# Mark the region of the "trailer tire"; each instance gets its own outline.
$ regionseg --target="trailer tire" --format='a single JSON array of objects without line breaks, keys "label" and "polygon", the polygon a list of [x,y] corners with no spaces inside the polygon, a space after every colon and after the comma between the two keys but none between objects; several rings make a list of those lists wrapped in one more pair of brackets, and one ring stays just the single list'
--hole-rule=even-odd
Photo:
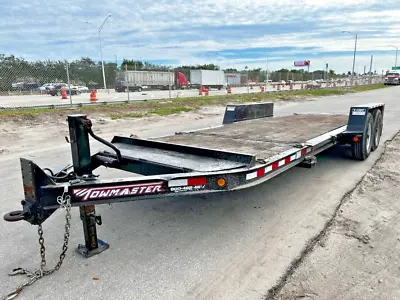
[{"label": "trailer tire", "polygon": [[364,130],[361,140],[352,143],[352,157],[358,160],[366,160],[369,156],[371,152],[373,142],[374,138],[374,119],[371,113],[368,113]]},{"label": "trailer tire", "polygon": [[381,135],[382,135],[383,123],[383,118],[382,113],[380,109],[377,109],[374,115],[374,136],[373,138],[371,150],[374,151],[377,149],[380,143]]}]

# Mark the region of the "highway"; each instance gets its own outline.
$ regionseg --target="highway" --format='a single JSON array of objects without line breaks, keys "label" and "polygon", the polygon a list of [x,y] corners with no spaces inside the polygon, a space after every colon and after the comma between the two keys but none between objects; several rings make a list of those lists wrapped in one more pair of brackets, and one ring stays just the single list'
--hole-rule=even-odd
[{"label": "highway", "polygon": [[[118,101],[137,101],[173,98],[190,97],[199,96],[198,90],[193,89],[189,90],[178,90],[166,91],[156,90],[137,92],[129,92],[118,93],[113,90],[101,91],[97,93],[97,98],[99,102],[105,101],[109,102]],[[70,103],[70,99],[61,99],[61,96],[53,96],[45,94],[43,95],[26,95],[4,96],[0,96],[0,107],[19,107],[24,106],[47,105],[66,104]],[[251,89],[246,87],[236,87],[232,88],[232,94],[257,93],[261,91],[259,86],[255,86]],[[71,96],[72,103],[90,103],[90,98],[89,93],[83,93],[80,95],[75,95]],[[209,95],[227,95],[227,89],[222,90],[213,89],[209,91]],[[265,91],[278,91],[278,87],[270,84]],[[296,84],[292,87],[295,91],[301,89],[301,84]],[[284,86],[279,88],[282,90],[290,90],[290,86]],[[343,87],[346,85],[344,84],[337,84],[336,87]],[[378,82],[378,78],[374,78],[372,82]],[[326,83],[321,86],[326,88]],[[357,83],[362,84],[361,80]]]},{"label": "highway", "polygon": [[[18,299],[144,299],[148,300],[229,299],[260,299],[275,284],[312,237],[319,233],[346,192],[353,188],[374,163],[383,149],[382,145],[366,162],[358,162],[347,159],[334,152],[322,154],[316,167],[312,169],[294,168],[259,186],[242,191],[208,196],[144,201],[97,206],[103,218],[103,225],[99,227],[99,238],[106,240],[112,247],[99,255],[86,260],[77,254],[73,248],[82,241],[82,230],[78,210],[73,209],[70,246],[62,268],[57,272],[26,288]],[[37,127],[31,125],[18,128],[5,124],[0,126],[3,138],[7,137],[4,153],[0,155],[0,175],[2,179],[0,207],[1,214],[17,209],[23,194],[20,175],[19,156],[33,159],[42,166],[61,167],[68,163],[70,158],[69,146],[64,139],[67,129],[61,120]],[[322,112],[347,114],[351,105],[383,101],[386,105],[382,144],[400,129],[400,87],[390,87],[385,89],[276,105],[275,115],[284,115],[296,113]],[[6,274],[15,267],[22,266],[30,268],[38,268],[40,261],[36,228],[27,223],[7,223],[1,220],[0,245],[0,292],[7,292],[26,279],[22,277],[10,277]],[[94,131],[108,138],[115,134],[126,135],[135,134],[143,138],[172,134],[177,131],[193,129],[221,124],[222,108],[203,114],[201,118],[192,114],[154,119],[108,121],[102,125],[94,124]],[[61,250],[64,227],[64,214],[58,210],[44,225],[48,265],[53,266]],[[108,171],[108,177],[119,176],[118,172]],[[160,97],[169,92],[153,92]]]}]

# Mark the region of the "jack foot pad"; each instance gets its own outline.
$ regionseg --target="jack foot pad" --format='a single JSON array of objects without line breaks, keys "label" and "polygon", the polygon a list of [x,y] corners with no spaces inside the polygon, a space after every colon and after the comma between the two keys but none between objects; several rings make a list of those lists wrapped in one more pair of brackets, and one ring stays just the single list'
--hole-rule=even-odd
[{"label": "jack foot pad", "polygon": [[77,249],[76,249],[78,253],[85,257],[85,258],[89,258],[96,255],[101,253],[109,248],[109,244],[101,240],[98,240],[98,247],[92,250],[87,249],[84,245],[79,244]]}]

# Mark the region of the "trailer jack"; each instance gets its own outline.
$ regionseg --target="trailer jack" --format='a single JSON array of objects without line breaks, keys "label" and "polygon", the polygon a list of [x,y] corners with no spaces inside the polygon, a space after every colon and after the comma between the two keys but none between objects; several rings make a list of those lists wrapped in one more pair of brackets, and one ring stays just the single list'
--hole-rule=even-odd
[{"label": "trailer jack", "polygon": [[87,206],[82,206],[78,209],[80,209],[80,217],[83,223],[85,245],[78,245],[77,252],[87,258],[91,257],[100,253],[109,248],[109,245],[103,241],[98,239],[97,236],[96,224],[101,226],[102,220],[100,215],[96,215],[95,210],[95,205],[89,205]]}]

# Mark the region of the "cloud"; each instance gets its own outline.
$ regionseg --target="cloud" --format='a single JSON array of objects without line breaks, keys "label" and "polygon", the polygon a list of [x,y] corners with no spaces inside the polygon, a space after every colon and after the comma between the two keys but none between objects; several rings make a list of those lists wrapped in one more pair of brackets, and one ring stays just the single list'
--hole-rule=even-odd
[{"label": "cloud", "polygon": [[400,27],[397,22],[400,11],[397,0],[369,0],[365,1],[345,0],[328,1],[312,0],[219,0],[205,0],[201,2],[190,0],[161,0],[152,2],[141,0],[130,2],[120,0],[110,1],[83,2],[75,0],[56,0],[51,3],[40,0],[22,0],[18,2],[8,2],[0,0],[0,5],[5,8],[0,13],[0,46],[1,52],[31,59],[74,59],[88,56],[98,61],[100,55],[97,29],[108,14],[112,14],[101,32],[104,60],[113,61],[117,58],[139,59],[174,64],[218,63],[222,66],[234,66],[266,67],[266,57],[269,56],[269,68],[278,68],[291,66],[294,60],[311,59],[313,67],[317,68],[329,60],[331,67],[341,72],[351,70],[354,37],[348,34],[342,34],[343,30],[359,33],[357,65],[364,66],[364,61],[369,61],[370,55],[374,55],[374,67],[381,69],[390,68],[394,62],[394,53],[389,44],[400,45]]}]

